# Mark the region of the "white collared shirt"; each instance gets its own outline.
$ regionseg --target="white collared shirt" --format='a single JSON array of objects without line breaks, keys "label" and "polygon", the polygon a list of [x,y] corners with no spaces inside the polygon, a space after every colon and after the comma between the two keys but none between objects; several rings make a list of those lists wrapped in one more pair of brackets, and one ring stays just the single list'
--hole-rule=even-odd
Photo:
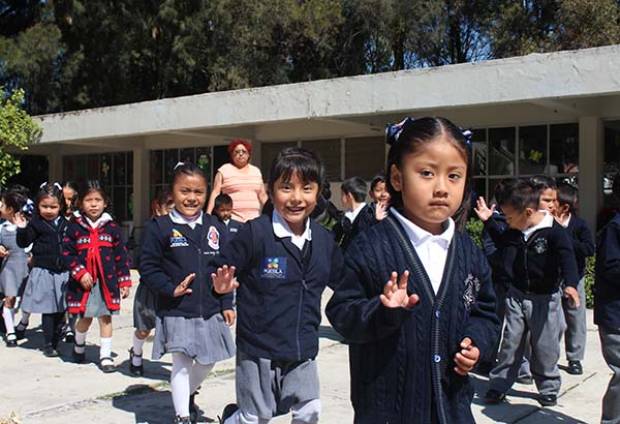
[{"label": "white collared shirt", "polygon": [[188,225],[191,229],[195,229],[196,225],[202,225],[203,219],[203,214],[201,211],[197,218],[190,220],[175,209],[172,209],[169,215],[173,223],[177,224]]},{"label": "white collared shirt", "polygon": [[356,218],[362,210],[366,205],[365,201],[364,203],[361,203],[354,209],[345,213],[345,217],[349,219],[352,224]]},{"label": "white collared shirt", "polygon": [[288,224],[279,214],[275,209],[272,214],[272,225],[274,233],[277,237],[281,238],[285,238],[290,237],[293,244],[298,247],[301,252],[306,241],[312,241],[310,225],[310,220],[308,217],[306,220],[305,230],[301,236],[295,235]]},{"label": "white collared shirt", "polygon": [[444,232],[438,235],[434,235],[418,226],[405,217],[393,208],[388,212],[392,214],[397,218],[404,228],[410,241],[422,263],[426,272],[429,277],[435,294],[439,291],[441,284],[450,244],[453,238],[455,231],[455,223],[450,217],[447,221],[447,227]]},{"label": "white collared shirt", "polygon": [[560,222],[561,225],[565,228],[567,228],[569,225],[572,218],[572,214],[569,213],[568,218],[564,221],[566,222]]},{"label": "white collared shirt", "polygon": [[532,234],[536,231],[543,228],[548,228],[552,227],[554,220],[553,216],[547,211],[540,210],[545,214],[545,217],[537,224],[522,231],[525,241],[527,241]]},{"label": "white collared shirt", "polygon": [[110,214],[106,212],[104,212],[96,221],[92,221],[90,218],[85,215],[84,216],[85,218],[87,223],[93,228],[98,228],[100,224],[105,222],[112,221],[112,218]]}]

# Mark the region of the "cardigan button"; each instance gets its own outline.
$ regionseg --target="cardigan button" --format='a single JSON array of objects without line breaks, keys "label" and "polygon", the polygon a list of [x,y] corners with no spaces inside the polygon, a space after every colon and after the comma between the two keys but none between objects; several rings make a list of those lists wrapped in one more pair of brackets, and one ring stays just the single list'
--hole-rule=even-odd
[{"label": "cardigan button", "polygon": [[440,311],[438,310],[436,310],[435,313],[436,318],[439,318],[440,316]]},{"label": "cardigan button", "polygon": [[441,359],[440,355],[434,355],[434,359],[433,357],[435,363],[439,363],[441,360]]}]

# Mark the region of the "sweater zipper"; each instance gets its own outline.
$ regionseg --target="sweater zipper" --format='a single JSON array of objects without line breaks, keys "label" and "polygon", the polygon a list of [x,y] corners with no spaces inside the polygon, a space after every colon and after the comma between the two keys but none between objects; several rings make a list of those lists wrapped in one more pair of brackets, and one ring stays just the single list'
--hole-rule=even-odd
[{"label": "sweater zipper", "polygon": [[296,330],[296,340],[297,348],[298,360],[301,361],[301,346],[300,333],[302,313],[304,296],[304,293],[307,287],[306,283],[305,278],[301,280],[300,295],[299,294],[298,312]]},{"label": "sweater zipper", "polygon": [[[199,309],[199,313],[201,318],[203,317],[202,304],[202,284],[198,284],[199,290],[198,297]],[[198,268],[198,272],[195,278],[195,279],[200,276],[202,268],[202,250],[199,246],[198,250],[199,258],[198,263],[199,267]]]}]

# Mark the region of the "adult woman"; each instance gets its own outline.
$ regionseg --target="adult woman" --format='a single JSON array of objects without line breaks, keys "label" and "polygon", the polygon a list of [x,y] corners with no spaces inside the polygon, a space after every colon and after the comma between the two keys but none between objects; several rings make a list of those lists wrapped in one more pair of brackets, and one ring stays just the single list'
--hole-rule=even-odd
[{"label": "adult woman", "polygon": [[264,186],[261,171],[256,167],[250,164],[252,146],[247,140],[235,139],[227,146],[231,162],[221,166],[215,176],[212,190],[207,209],[208,214],[213,211],[215,199],[221,192],[230,195],[233,200],[232,218],[242,222],[258,217],[263,206],[268,198]]}]

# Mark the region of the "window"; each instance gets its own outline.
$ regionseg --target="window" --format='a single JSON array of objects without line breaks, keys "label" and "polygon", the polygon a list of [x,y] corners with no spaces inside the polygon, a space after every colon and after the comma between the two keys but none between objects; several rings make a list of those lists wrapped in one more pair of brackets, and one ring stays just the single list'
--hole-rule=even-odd
[{"label": "window", "polygon": [[366,180],[371,180],[376,174],[383,173],[386,165],[386,146],[384,137],[366,137],[364,138],[353,138],[345,140],[345,178],[349,178],[358,176]]},{"label": "window", "polygon": [[323,164],[326,172],[326,175],[329,181],[341,181],[341,143],[339,139],[332,139],[330,140],[324,140],[302,141],[301,146],[303,148],[311,151],[317,155]]},{"label": "window", "polygon": [[509,176],[515,174],[515,128],[494,128],[489,130],[489,171],[489,175],[504,175]]},{"label": "window", "polygon": [[547,162],[547,125],[542,125],[538,126],[519,127],[519,175],[535,175],[544,173]]},{"label": "window", "polygon": [[273,161],[281,150],[285,148],[298,146],[296,142],[280,142],[276,143],[263,143],[261,147],[261,171],[263,175],[263,179],[269,179],[270,168]]},{"label": "window", "polygon": [[550,125],[550,156],[549,173],[553,175],[556,174],[570,174],[578,172],[579,156],[579,131],[578,124],[560,124],[560,125]]}]

